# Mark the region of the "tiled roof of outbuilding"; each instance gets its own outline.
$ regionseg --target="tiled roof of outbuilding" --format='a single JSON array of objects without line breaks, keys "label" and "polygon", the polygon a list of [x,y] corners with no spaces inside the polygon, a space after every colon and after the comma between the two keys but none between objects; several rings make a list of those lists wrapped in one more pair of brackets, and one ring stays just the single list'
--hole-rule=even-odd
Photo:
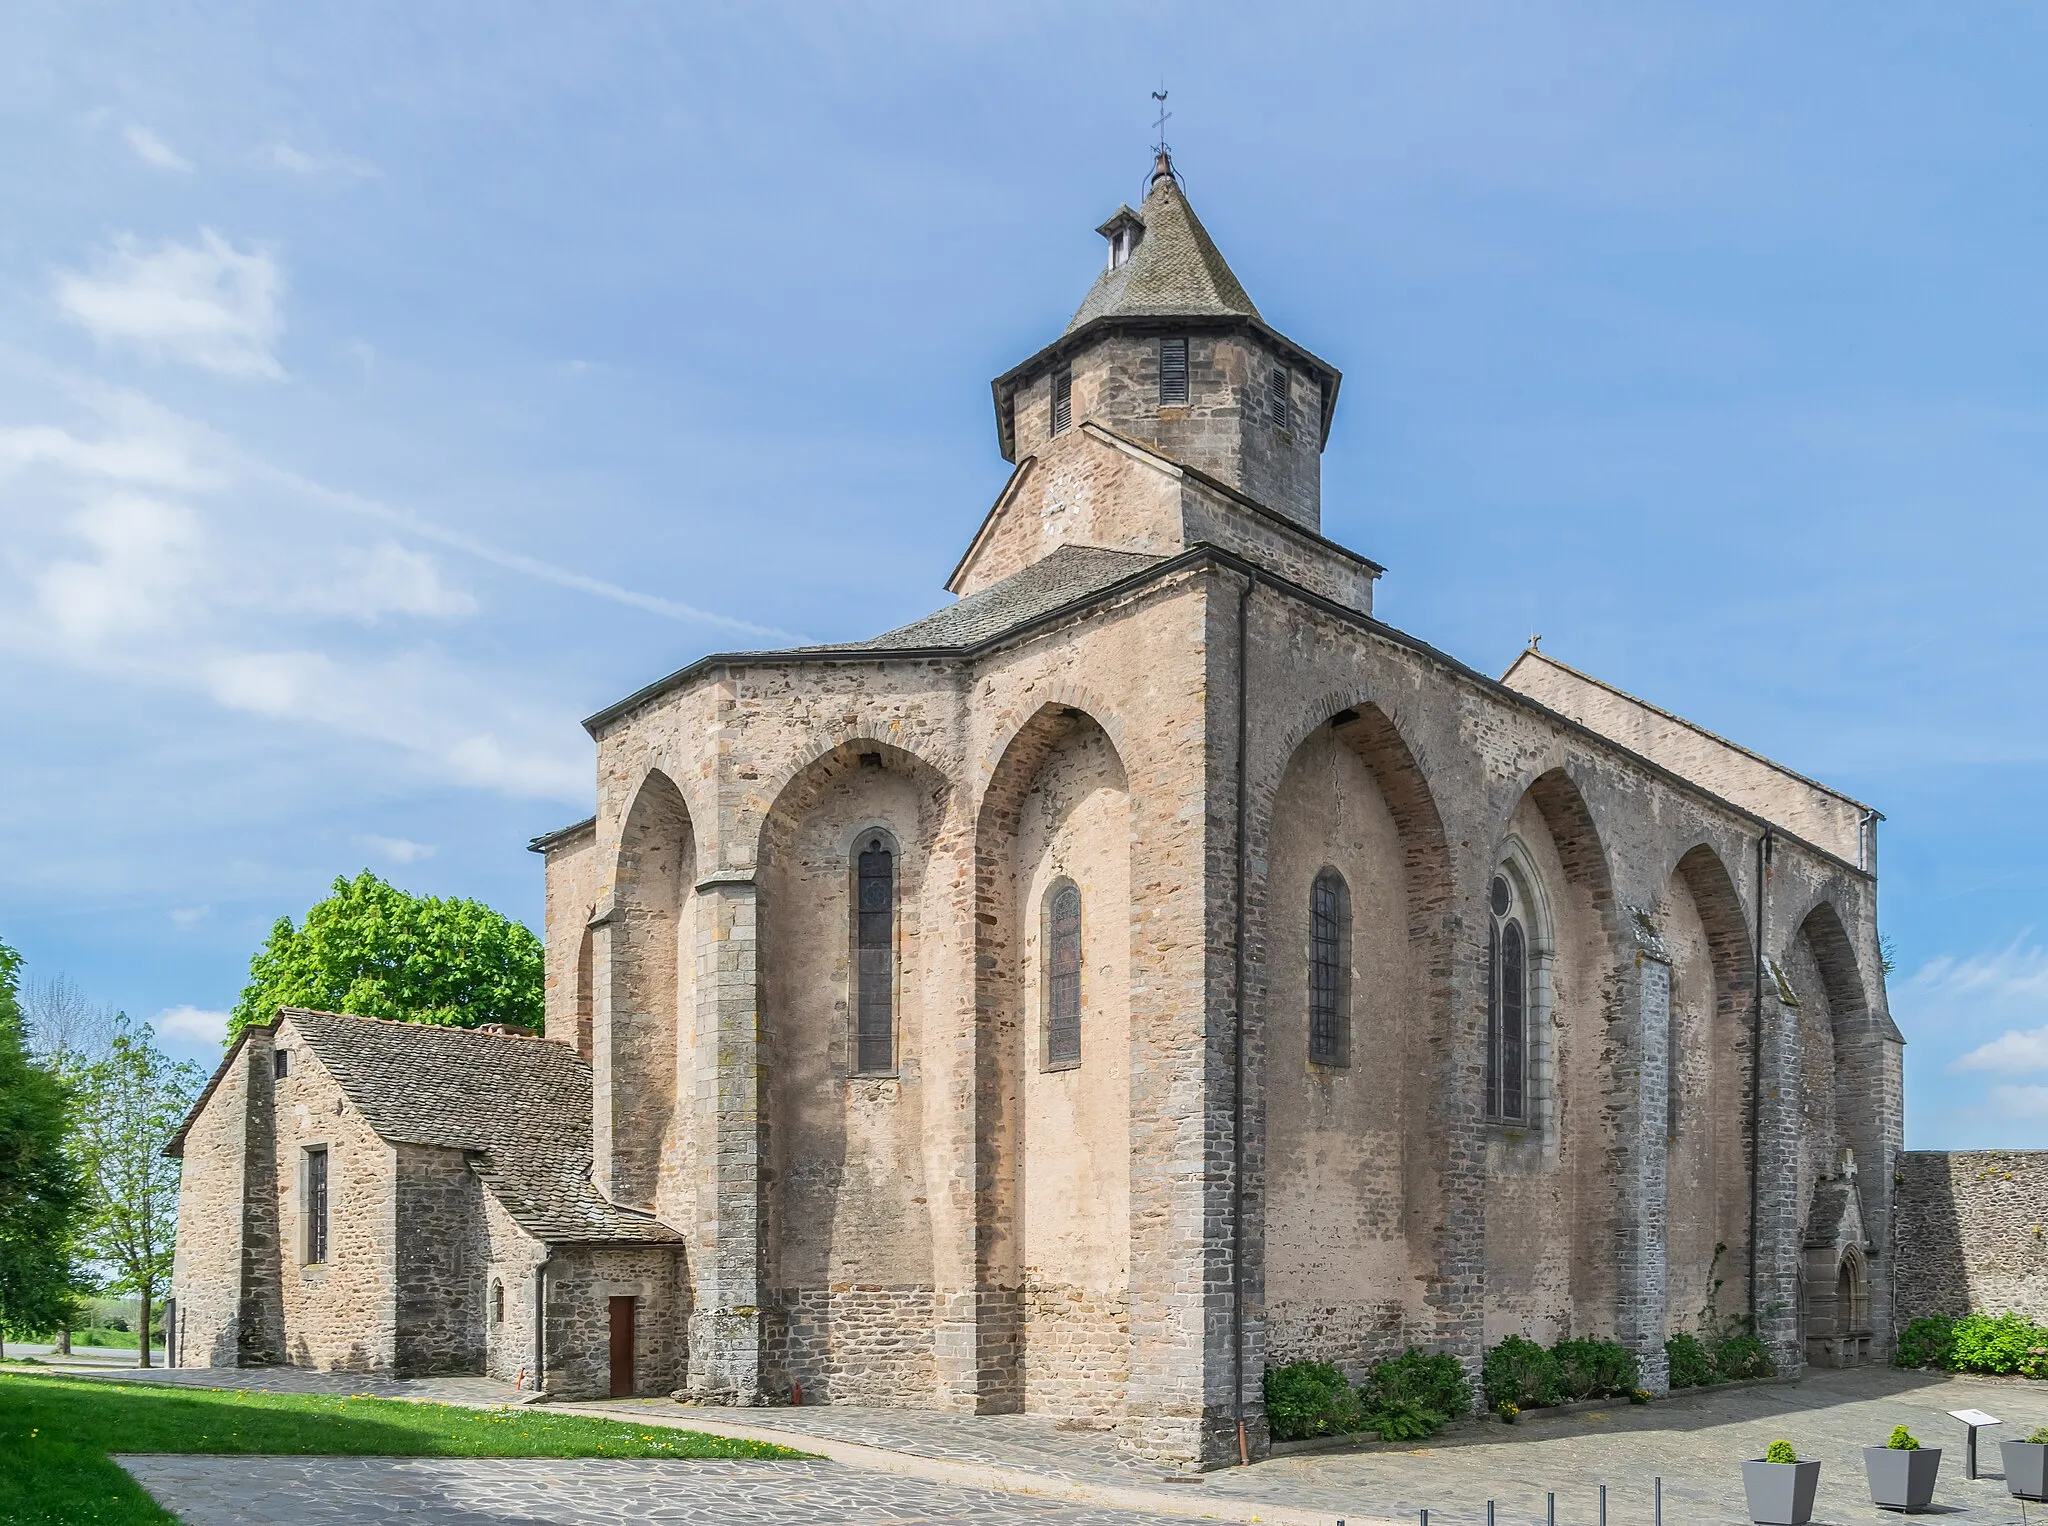
[{"label": "tiled roof of outbuilding", "polygon": [[1136,216],[1144,232],[1125,262],[1100,274],[1066,329],[1070,334],[1098,317],[1261,317],[1257,309],[1189,205],[1176,179],[1169,173],[1157,177]]},{"label": "tiled roof of outbuilding", "polygon": [[1011,629],[1153,567],[1166,558],[1155,555],[1076,545],[1061,545],[1046,556],[993,585],[921,619],[867,641],[840,645],[829,650],[888,650],[971,646],[997,637]]},{"label": "tiled roof of outbuilding", "polygon": [[682,1236],[651,1216],[606,1202],[592,1183],[592,1074],[590,1066],[565,1044],[532,1038],[289,1008],[280,1011],[380,1137],[390,1142],[439,1146],[473,1153],[479,1174],[515,1221],[541,1241],[624,1242],[677,1241]]}]

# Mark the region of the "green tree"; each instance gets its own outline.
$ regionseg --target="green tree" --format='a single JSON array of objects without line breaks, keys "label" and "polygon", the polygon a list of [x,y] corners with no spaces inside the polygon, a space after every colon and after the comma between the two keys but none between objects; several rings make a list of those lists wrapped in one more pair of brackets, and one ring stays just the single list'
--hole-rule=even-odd
[{"label": "green tree", "polygon": [[150,1322],[158,1286],[169,1280],[175,1243],[179,1162],[163,1155],[165,1144],[191,1106],[204,1081],[204,1073],[192,1062],[174,1062],[158,1049],[149,1024],[133,1025],[119,1015],[107,1054],[79,1067],[76,1146],[91,1191],[79,1244],[92,1260],[111,1270],[110,1290],[140,1295],[139,1366],[150,1366]]},{"label": "green tree", "polygon": [[488,1023],[538,1029],[542,1018],[543,950],[532,930],[475,900],[411,896],[365,870],[354,879],[336,878],[331,896],[312,907],[299,927],[283,916],[253,959],[250,978],[230,1016],[229,1041],[248,1024],[270,1022],[280,1005],[339,1011],[365,1017],[467,1027]]},{"label": "green tree", "polygon": [[4,1350],[4,1334],[46,1330],[69,1322],[82,1285],[72,1252],[74,1232],[86,1197],[76,1165],[66,1148],[70,1094],[63,1082],[29,1055],[18,998],[19,954],[0,943],[0,1350]]}]

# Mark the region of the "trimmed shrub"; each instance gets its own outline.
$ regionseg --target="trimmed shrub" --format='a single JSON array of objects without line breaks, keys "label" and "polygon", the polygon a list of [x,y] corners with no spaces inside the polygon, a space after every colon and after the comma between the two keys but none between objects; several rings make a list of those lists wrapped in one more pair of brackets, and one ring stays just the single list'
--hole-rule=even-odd
[{"label": "trimmed shrub", "polygon": [[1437,1415],[1437,1424],[1469,1414],[1473,1399],[1471,1387],[1457,1358],[1445,1352],[1431,1353],[1412,1347],[1398,1357],[1375,1364],[1361,1390],[1362,1402],[1375,1415],[1409,1406]]},{"label": "trimmed shrub", "polygon": [[1487,1404],[1497,1411],[1505,1404],[1519,1409],[1556,1404],[1562,1391],[1560,1365],[1556,1356],[1530,1339],[1512,1335],[1486,1352],[1482,1370],[1482,1387]]},{"label": "trimmed shrub", "polygon": [[1640,1384],[1639,1362],[1633,1353],[1615,1341],[1596,1339],[1567,1339],[1554,1346],[1551,1353],[1558,1365],[1560,1388],[1565,1397],[1576,1400],[1628,1395]]},{"label": "trimmed shrub", "polygon": [[1695,1334],[1683,1333],[1669,1338],[1665,1345],[1671,1388],[1676,1389],[1704,1386],[1720,1381],[1710,1354]]},{"label": "trimmed shrub", "polygon": [[1366,1417],[1358,1396],[1334,1365],[1322,1362],[1304,1361],[1266,1369],[1263,1380],[1270,1433],[1275,1440],[1293,1440],[1352,1432],[1362,1428]]},{"label": "trimmed shrub", "polygon": [[1909,1321],[1899,1333],[1894,1361],[1900,1367],[1948,1369],[1953,1357],[1955,1318],[1946,1315],[1923,1316]]},{"label": "trimmed shrub", "polygon": [[1920,1443],[1905,1426],[1899,1425],[1894,1428],[1886,1445],[1888,1449],[1905,1450],[1916,1450],[1920,1448]]},{"label": "trimmed shrub", "polygon": [[1797,1454],[1788,1440],[1773,1440],[1768,1446],[1763,1460],[1770,1463],[1791,1464],[1798,1462]]}]

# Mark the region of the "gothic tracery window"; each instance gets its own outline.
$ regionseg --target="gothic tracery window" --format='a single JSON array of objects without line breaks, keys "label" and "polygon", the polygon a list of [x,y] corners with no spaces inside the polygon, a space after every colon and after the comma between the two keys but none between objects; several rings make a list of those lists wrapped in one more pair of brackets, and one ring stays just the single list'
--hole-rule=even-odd
[{"label": "gothic tracery window", "polygon": [[1309,962],[1309,1059],[1317,1064],[1346,1065],[1350,1059],[1350,970],[1351,907],[1348,887],[1340,871],[1328,866],[1317,875],[1311,890]]},{"label": "gothic tracery window", "polygon": [[1505,875],[1497,875],[1490,888],[1489,967],[1486,1061],[1486,1111],[1492,1118],[1519,1123],[1527,1118],[1527,1066],[1528,972],[1527,937],[1512,883]]},{"label": "gothic tracery window", "polygon": [[877,833],[863,839],[856,866],[856,971],[855,1070],[864,1073],[886,1073],[894,1069],[893,1039],[895,858],[888,841]]},{"label": "gothic tracery window", "polygon": [[1046,1065],[1050,1068],[1069,1068],[1081,1064],[1081,898],[1078,886],[1066,880],[1055,887],[1048,901],[1045,946],[1046,1025],[1045,1042]]}]

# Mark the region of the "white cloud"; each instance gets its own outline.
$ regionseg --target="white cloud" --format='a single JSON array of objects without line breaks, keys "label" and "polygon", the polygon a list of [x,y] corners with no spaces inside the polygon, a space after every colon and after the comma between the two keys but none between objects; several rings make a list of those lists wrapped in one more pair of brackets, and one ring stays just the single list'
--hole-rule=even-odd
[{"label": "white cloud", "polygon": [[397,864],[409,864],[433,856],[437,850],[435,846],[416,842],[409,839],[368,834],[357,838],[358,844]]},{"label": "white cloud", "polygon": [[2048,1025],[2031,1030],[2008,1030],[1999,1037],[1963,1055],[1951,1063],[1950,1070],[1985,1070],[2015,1072],[2035,1072],[2048,1070]]},{"label": "white cloud", "polygon": [[1892,1005],[1912,1033],[1965,1042],[2001,1028],[2001,1032],[1948,1063],[1949,1070],[2048,1070],[2048,953],[2027,930],[2005,947],[1966,957],[1939,955],[1892,989]]},{"label": "white cloud", "polygon": [[2036,1085],[2012,1085],[2002,1084],[1991,1087],[1990,1098],[1993,1106],[2006,1117],[2020,1119],[2048,1119],[2048,1086]]},{"label": "white cloud", "polygon": [[198,1042],[220,1042],[225,1039],[229,1014],[224,1011],[203,1009],[187,1004],[164,1009],[149,1021],[160,1038]]},{"label": "white cloud", "polygon": [[375,166],[359,159],[342,155],[318,155],[307,153],[280,139],[272,142],[259,155],[260,160],[286,172],[307,177],[336,174],[359,178],[375,178],[379,173]]},{"label": "white cloud", "polygon": [[131,125],[125,132],[126,141],[141,160],[155,167],[181,173],[191,173],[193,165],[155,135],[141,126]]},{"label": "white cloud", "polygon": [[197,518],[186,508],[134,493],[120,493],[100,500],[73,518],[72,529],[98,553],[92,561],[64,560],[47,566],[37,580],[38,604],[62,633],[77,640],[94,641],[118,632],[145,629],[160,623],[177,606],[175,597],[190,578],[198,534]]},{"label": "white cloud", "polygon": [[302,609],[339,614],[366,622],[391,613],[444,620],[473,614],[478,606],[472,594],[446,586],[434,558],[387,540],[369,548],[346,546],[337,549],[325,580],[309,586],[297,596]]},{"label": "white cloud", "polygon": [[62,314],[89,330],[101,344],[123,343],[225,375],[281,378],[284,373],[273,351],[283,330],[284,275],[274,256],[260,247],[241,252],[211,229],[202,229],[196,245],[168,241],[150,248],[130,235],[121,235],[93,272],[60,271],[55,299]]},{"label": "white cloud", "polygon": [[196,925],[211,915],[211,908],[208,904],[194,907],[174,908],[169,913],[170,920],[179,928],[188,928]]}]

